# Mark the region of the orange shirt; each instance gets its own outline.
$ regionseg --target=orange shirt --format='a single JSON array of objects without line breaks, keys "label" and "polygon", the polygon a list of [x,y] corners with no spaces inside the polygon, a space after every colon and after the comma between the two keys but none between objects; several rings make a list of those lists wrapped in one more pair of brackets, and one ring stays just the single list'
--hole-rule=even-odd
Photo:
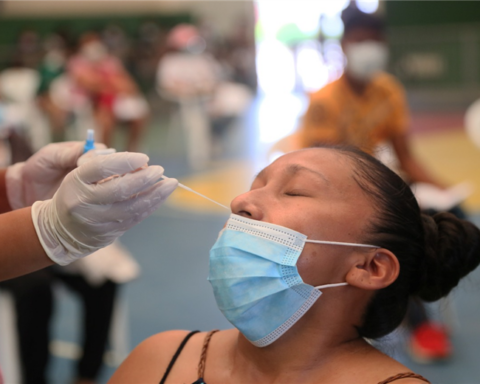
[{"label": "orange shirt", "polygon": [[301,127],[298,132],[302,147],[309,147],[324,143],[356,145],[366,151],[371,153],[376,145],[397,135],[407,131],[409,117],[404,88],[394,77],[385,73],[381,73],[372,80],[361,95],[357,94],[352,90],[344,76],[321,89],[310,96],[310,103]]}]

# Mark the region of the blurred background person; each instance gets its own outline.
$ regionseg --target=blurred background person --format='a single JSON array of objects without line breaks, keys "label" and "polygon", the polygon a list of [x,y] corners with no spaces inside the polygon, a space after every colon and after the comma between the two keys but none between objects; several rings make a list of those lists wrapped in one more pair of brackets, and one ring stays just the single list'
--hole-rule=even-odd
[{"label": "blurred background person", "polygon": [[146,101],[141,95],[133,79],[128,73],[119,59],[110,54],[98,35],[92,31],[81,35],[77,53],[71,57],[68,63],[68,73],[78,87],[86,93],[92,101],[97,127],[101,134],[101,140],[109,147],[112,143],[114,130],[118,122],[122,121],[128,124],[127,150],[132,151],[138,150],[148,115],[148,105]]},{"label": "blurred background person", "polygon": [[250,101],[252,96],[250,91],[246,86],[233,81],[233,77],[224,64],[212,55],[207,49],[208,43],[215,43],[206,40],[196,26],[185,24],[181,24],[174,27],[166,37],[165,50],[160,59],[158,66],[156,83],[160,95],[166,99],[178,103],[180,124],[184,131],[187,144],[190,166],[198,169],[204,167],[212,156],[222,154],[225,133],[231,124],[242,115]]},{"label": "blurred background person", "polygon": [[13,61],[17,63],[21,63],[21,65],[27,68],[35,69],[38,63],[42,56],[42,47],[40,34],[35,29],[31,28],[24,28],[18,35],[14,49],[11,55],[12,55]]},{"label": "blurred background person", "polygon": [[440,186],[440,183],[433,179],[412,155],[408,141],[408,127],[409,113],[404,89],[392,75],[386,73],[388,50],[385,39],[385,24],[379,17],[360,12],[354,4],[343,11],[344,32],[341,42],[346,59],[345,73],[339,78],[310,95],[309,105],[297,132],[289,138],[291,149],[307,148],[322,143],[342,143],[357,146],[367,152],[372,153],[382,144],[386,142],[391,144],[400,163],[401,169],[407,176],[410,182],[424,182]]},{"label": "blurred background person", "polygon": [[65,141],[65,131],[69,114],[56,103],[52,96],[51,84],[61,76],[65,74],[68,58],[71,53],[71,48],[68,37],[59,33],[49,35],[45,40],[45,53],[41,62],[38,68],[38,73],[40,77],[37,93],[37,102],[41,110],[46,114],[50,128],[52,142]]},{"label": "blurred background person", "polygon": [[0,147],[0,164],[6,166],[12,163],[25,160],[34,152],[30,142],[31,136],[31,132],[28,127],[31,122],[34,94],[38,78],[36,72],[32,69],[26,67],[20,62],[13,62],[8,68],[0,73],[0,136],[1,140]]},{"label": "blurred background person", "polygon": [[157,75],[157,85],[159,89],[177,97],[193,98],[196,97],[210,97],[213,93],[222,75],[219,63],[210,55],[205,52],[206,48],[206,41],[200,34],[199,30],[194,25],[186,24],[179,24],[172,29],[167,36],[165,44],[165,50],[160,59]]}]

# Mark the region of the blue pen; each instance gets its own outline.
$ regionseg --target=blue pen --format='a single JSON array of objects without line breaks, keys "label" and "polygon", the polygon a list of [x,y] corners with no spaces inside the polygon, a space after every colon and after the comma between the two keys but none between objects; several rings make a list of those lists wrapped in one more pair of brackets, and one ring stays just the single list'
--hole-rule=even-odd
[{"label": "blue pen", "polygon": [[84,147],[84,153],[88,152],[90,150],[95,149],[94,140],[94,130],[92,129],[88,129],[87,132],[87,136],[86,141]]}]

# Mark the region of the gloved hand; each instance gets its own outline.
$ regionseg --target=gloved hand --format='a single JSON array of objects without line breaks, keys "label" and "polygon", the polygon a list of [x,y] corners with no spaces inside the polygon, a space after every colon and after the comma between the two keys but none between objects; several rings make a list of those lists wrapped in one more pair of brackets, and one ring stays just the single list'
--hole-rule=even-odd
[{"label": "gloved hand", "polygon": [[[35,201],[48,199],[52,198],[55,192],[66,175],[77,166],[77,160],[82,156],[84,148],[84,142],[65,142],[50,144],[42,148],[25,162],[17,163],[8,167],[6,174],[6,187],[8,200],[10,205],[13,210],[32,205]],[[105,145],[96,143],[96,149],[105,149]]]},{"label": "gloved hand", "polygon": [[[94,157],[68,174],[51,200],[36,202],[32,207],[32,217],[36,232],[43,247],[49,257],[58,264],[65,265],[110,244],[127,230],[147,217],[169,196],[178,185],[178,181],[174,179],[159,180],[163,175],[163,168],[159,166],[151,166],[138,170],[146,166],[149,159],[145,154],[124,152],[102,156]],[[101,183],[99,182],[112,176],[118,176]]]}]

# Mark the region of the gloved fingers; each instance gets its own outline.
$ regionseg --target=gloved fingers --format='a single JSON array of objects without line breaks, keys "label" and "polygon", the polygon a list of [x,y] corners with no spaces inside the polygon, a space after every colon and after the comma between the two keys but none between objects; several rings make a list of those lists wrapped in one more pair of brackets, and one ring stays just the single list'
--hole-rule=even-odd
[{"label": "gloved fingers", "polygon": [[[85,142],[75,142],[75,151],[73,151],[73,146],[71,151],[67,152],[59,153],[59,156],[62,156],[60,163],[63,162],[63,164],[68,165],[74,168],[79,165],[78,162],[82,157],[87,156],[95,156],[101,152],[107,150],[107,146],[102,143],[95,143],[95,149],[89,151],[84,153]],[[114,153],[116,149],[112,149],[109,153]]]},{"label": "gloved fingers", "polygon": [[169,196],[178,185],[178,181],[174,179],[167,179],[159,182],[149,188],[149,189],[131,196],[129,199],[111,204],[95,207],[96,211],[103,222],[111,224],[105,224],[116,228],[126,230],[148,216],[159,207],[162,202]]},{"label": "gloved fingers", "polygon": [[27,179],[36,180],[40,177],[44,181],[55,179],[59,176],[59,170],[63,173],[67,173],[75,168],[76,160],[81,154],[81,142],[65,142],[63,143],[52,143],[42,148],[26,161],[26,166],[24,170],[24,174]]},{"label": "gloved fingers", "polygon": [[[70,141],[72,142],[52,143],[42,148],[27,161],[27,166],[24,172],[27,177],[31,179],[37,179],[40,177],[44,180],[56,179],[60,176],[62,177],[77,166],[77,159],[83,154],[84,148],[84,142],[76,141]],[[105,145],[99,143],[95,145],[100,149],[106,149]]]},{"label": "gloved fingers", "polygon": [[91,160],[81,166],[76,171],[76,177],[84,183],[89,184],[96,183],[110,176],[121,175],[131,172],[138,169],[147,164],[149,159],[147,155],[140,153],[120,152],[108,155],[95,157]]},{"label": "gloved fingers", "polygon": [[169,196],[176,188],[179,182],[175,179],[166,179],[157,183],[147,191],[135,196],[133,204],[127,205],[128,201],[120,203],[127,212],[136,213],[132,218],[133,225],[141,221],[147,217],[152,213],[159,208],[159,207]]},{"label": "gloved fingers", "polygon": [[114,178],[103,183],[99,183],[95,186],[91,186],[92,190],[91,195],[95,202],[101,204],[108,204],[127,200],[140,193],[149,189],[162,177],[164,170],[161,166],[148,166],[148,167]]},{"label": "gloved fingers", "polygon": [[179,183],[177,179],[173,178],[167,178],[157,183],[159,189],[165,199],[177,188]]},{"label": "gloved fingers", "polygon": [[83,154],[84,142],[76,141],[71,142],[53,143],[48,145],[39,151],[39,156],[43,151],[45,154],[42,158],[45,162],[48,167],[54,169],[61,169],[70,170],[76,167],[76,163],[78,158]]},{"label": "gloved fingers", "polygon": [[90,201],[94,204],[110,204],[130,199],[133,196],[149,189],[163,176],[163,168],[160,166],[148,166],[148,167],[135,172],[129,173],[119,177],[116,177],[103,183],[89,186],[89,192],[87,196],[86,202]]},{"label": "gloved fingers", "polygon": [[[158,182],[149,189],[136,195],[130,199],[115,205],[120,204],[124,211],[128,213],[135,214],[132,218],[134,222],[139,222],[149,215],[158,208],[160,204],[164,202],[176,188],[179,182],[175,179],[166,179]],[[137,214],[140,213],[140,216]]]},{"label": "gloved fingers", "polygon": [[99,144],[97,149],[91,150],[79,157],[77,161],[77,166],[80,166],[84,164],[94,158],[98,156],[102,156],[112,154],[116,152],[117,151],[113,148],[108,148],[103,144]]},{"label": "gloved fingers", "polygon": [[110,149],[103,143],[95,142],[94,144],[95,146],[95,150],[93,151],[99,151],[107,149]]},{"label": "gloved fingers", "polygon": [[51,149],[55,151],[52,153],[50,169],[51,168],[62,170],[70,170],[74,169],[77,165],[77,161],[79,157],[83,154],[84,148],[84,142],[69,142],[54,144],[57,147]]}]

